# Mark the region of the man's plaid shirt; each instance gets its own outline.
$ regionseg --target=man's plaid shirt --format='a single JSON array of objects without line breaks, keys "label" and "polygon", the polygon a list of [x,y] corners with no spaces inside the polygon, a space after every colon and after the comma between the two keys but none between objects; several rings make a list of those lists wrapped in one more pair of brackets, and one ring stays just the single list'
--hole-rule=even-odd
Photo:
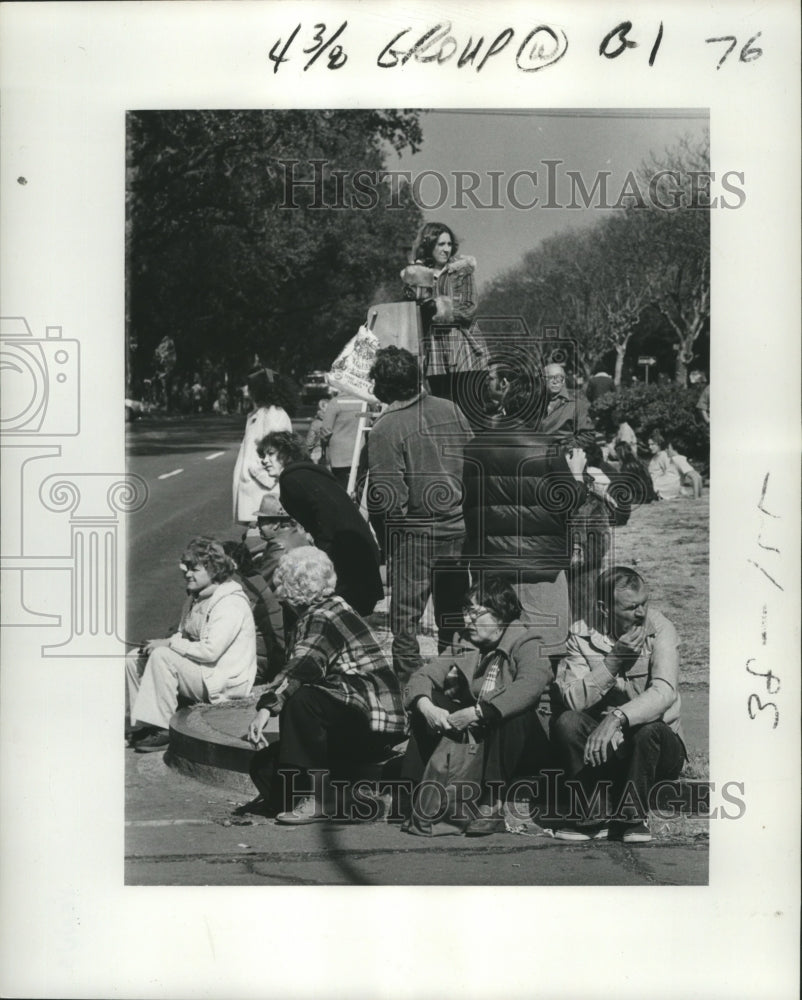
[{"label": "man's plaid shirt", "polygon": [[340,596],[330,596],[307,610],[294,627],[288,642],[288,662],[259,700],[256,709],[266,707],[273,713],[280,712],[288,698],[303,684],[317,685],[340,701],[360,711],[367,719],[373,732],[400,733],[405,732],[405,718],[399,682],[386,655],[371,630],[358,614]]}]

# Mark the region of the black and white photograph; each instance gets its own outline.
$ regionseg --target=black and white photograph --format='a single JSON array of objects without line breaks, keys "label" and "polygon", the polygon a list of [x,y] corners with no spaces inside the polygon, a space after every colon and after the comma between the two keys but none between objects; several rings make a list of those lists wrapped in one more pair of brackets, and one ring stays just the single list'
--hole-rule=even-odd
[{"label": "black and white photograph", "polygon": [[270,0],[1,4],[0,337],[2,496],[0,730],[0,994],[11,997],[514,996],[586,997],[660,995],[797,997],[799,976],[800,129],[799,12],[786,1],[617,6]]},{"label": "black and white photograph", "polygon": [[[127,470],[146,481],[149,501],[128,519],[126,877],[129,884],[706,885],[711,802],[709,755],[710,215],[724,199],[735,210],[746,196],[733,175],[711,190],[708,114],[673,110],[378,110],[130,112],[127,118]],[[186,825],[206,827],[202,851],[186,851]],[[743,809],[735,787],[723,808]]]}]

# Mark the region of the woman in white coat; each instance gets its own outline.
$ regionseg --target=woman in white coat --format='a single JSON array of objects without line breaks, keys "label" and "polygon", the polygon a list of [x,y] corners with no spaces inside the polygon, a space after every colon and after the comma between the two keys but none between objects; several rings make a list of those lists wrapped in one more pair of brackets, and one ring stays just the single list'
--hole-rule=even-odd
[{"label": "woman in white coat", "polygon": [[270,433],[281,431],[292,432],[290,417],[282,404],[286,404],[277,373],[267,368],[259,368],[249,375],[247,385],[253,408],[247,419],[244,435],[235,466],[233,478],[233,514],[235,522],[250,527],[255,527],[262,497],[267,493],[278,493],[277,481],[264,470],[256,448],[258,442]]}]

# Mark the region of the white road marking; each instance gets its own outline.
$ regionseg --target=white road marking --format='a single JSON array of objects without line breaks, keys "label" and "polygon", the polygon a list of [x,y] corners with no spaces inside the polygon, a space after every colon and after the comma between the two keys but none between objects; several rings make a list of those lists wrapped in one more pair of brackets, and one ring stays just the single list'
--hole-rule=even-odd
[{"label": "white road marking", "polygon": [[123,824],[127,827],[161,827],[179,825],[211,825],[214,821],[203,819],[168,819],[164,820],[149,820],[127,821]]},{"label": "white road marking", "polygon": [[158,476],[158,480],[164,480],[182,473],[184,470],[180,468],[164,474]]},{"label": "white road marking", "polygon": [[205,460],[209,461],[221,456],[226,453],[223,451],[219,451],[206,456]]}]

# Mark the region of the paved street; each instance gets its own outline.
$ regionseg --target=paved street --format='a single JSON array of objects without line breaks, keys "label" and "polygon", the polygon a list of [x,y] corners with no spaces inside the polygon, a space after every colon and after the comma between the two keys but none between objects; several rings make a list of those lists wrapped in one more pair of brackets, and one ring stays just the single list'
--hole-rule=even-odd
[{"label": "paved street", "polygon": [[393,823],[348,824],[336,823],[295,828],[282,826],[261,816],[237,816],[233,810],[245,799],[170,771],[161,754],[139,754],[126,750],[126,783],[125,878],[128,885],[316,885],[343,884],[409,885],[705,885],[708,879],[707,822],[696,818],[674,821],[655,831],[659,840],[637,847],[614,844],[566,844],[542,835],[505,833],[478,839],[449,836],[431,839],[409,836]]},{"label": "paved street", "polygon": [[[232,475],[245,421],[244,415],[233,417],[147,418],[129,425],[127,440],[128,471],[144,478],[149,492],[148,501],[141,510],[128,518],[128,581],[126,638],[133,643],[164,634],[175,622],[184,591],[177,564],[182,546],[195,534],[208,534],[223,540],[240,538],[242,530],[232,522]],[[305,431],[309,421],[305,417],[294,422],[295,429]]]},{"label": "paved street", "polygon": [[[688,816],[659,824],[652,844],[634,847],[619,844],[563,844],[534,829],[473,840],[456,837],[430,839],[407,836],[394,823],[332,824],[286,829],[263,816],[236,814],[248,797],[197,781],[169,769],[162,754],[140,755],[126,749],[125,883],[147,885],[315,885],[330,884],[467,885],[691,885],[708,883],[708,822]],[[146,419],[128,428],[129,471],[141,475],[150,489],[148,504],[128,521],[128,600],[127,636],[131,641],[162,634],[175,621],[184,590],[176,567],[182,545],[194,534],[207,533],[223,539],[240,537],[231,519],[231,478],[244,422],[243,416]],[[707,693],[696,707],[692,694],[687,700],[688,720],[697,710],[706,735]],[[297,421],[296,428],[304,431],[309,419]]]}]

